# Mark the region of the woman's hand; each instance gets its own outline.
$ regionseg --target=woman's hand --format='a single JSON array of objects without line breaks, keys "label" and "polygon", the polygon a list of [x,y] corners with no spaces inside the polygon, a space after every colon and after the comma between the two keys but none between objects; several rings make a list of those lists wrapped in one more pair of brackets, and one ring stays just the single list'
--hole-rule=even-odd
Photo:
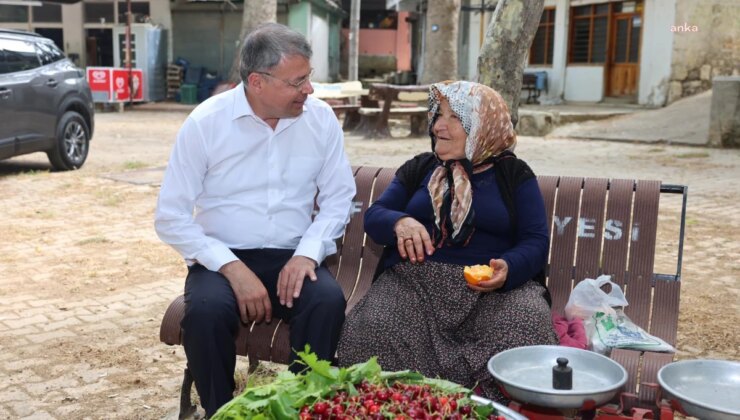
[{"label": "woman's hand", "polygon": [[432,255],[434,251],[431,239],[425,227],[418,221],[411,217],[407,216],[400,219],[395,224],[394,229],[397,239],[397,248],[402,259],[409,259],[412,263],[424,261],[425,255]]},{"label": "woman's hand", "polygon": [[472,289],[481,292],[490,292],[500,288],[504,285],[508,275],[508,264],[503,259],[490,259],[489,265],[493,268],[494,272],[492,278],[489,280],[478,283],[478,285],[468,285]]}]

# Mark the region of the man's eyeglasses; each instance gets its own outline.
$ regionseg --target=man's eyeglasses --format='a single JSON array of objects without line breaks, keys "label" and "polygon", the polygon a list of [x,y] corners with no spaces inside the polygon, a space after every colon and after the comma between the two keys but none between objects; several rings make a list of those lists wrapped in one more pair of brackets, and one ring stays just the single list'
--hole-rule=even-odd
[{"label": "man's eyeglasses", "polygon": [[301,90],[305,84],[309,82],[314,73],[314,69],[311,69],[310,73],[306,76],[297,81],[290,81],[286,80],[276,77],[271,74],[267,72],[256,71],[255,73],[261,74],[280,81],[289,86],[297,90]]}]

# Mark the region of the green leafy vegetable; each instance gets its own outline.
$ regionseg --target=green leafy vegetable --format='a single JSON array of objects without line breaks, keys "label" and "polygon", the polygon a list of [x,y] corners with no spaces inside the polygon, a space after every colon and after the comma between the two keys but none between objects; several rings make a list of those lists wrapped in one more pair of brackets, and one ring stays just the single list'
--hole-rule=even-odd
[{"label": "green leafy vegetable", "polygon": [[[392,384],[405,384],[404,387],[422,386],[426,389],[433,389],[435,393],[461,396],[459,403],[471,405],[470,416],[474,418],[486,418],[495,412],[491,405],[476,405],[468,399],[471,391],[457,384],[440,379],[427,378],[414,371],[383,372],[375,357],[366,362],[357,364],[347,368],[332,367],[328,361],[319,360],[307,345],[304,351],[298,353],[299,358],[297,362],[306,366],[305,370],[297,376],[289,371],[280,372],[272,383],[249,387],[241,394],[222,407],[214,416],[213,420],[285,420],[301,418],[311,418],[307,408],[322,410],[328,405],[336,410],[342,410],[357,402],[363,392],[378,393],[375,389],[384,390],[386,386],[395,386],[399,388],[386,388],[390,391],[399,390],[411,395],[407,388]],[[342,404],[332,403],[331,398],[342,398]],[[371,410],[380,408],[367,405],[364,409]],[[391,413],[381,412],[380,414],[392,416]],[[326,400],[329,404],[320,402]],[[456,399],[454,405],[458,404]]]}]

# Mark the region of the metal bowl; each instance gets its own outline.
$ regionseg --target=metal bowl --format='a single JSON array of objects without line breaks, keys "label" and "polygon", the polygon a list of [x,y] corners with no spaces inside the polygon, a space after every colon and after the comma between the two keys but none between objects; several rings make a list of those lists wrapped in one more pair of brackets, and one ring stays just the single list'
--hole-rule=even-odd
[{"label": "metal bowl", "polygon": [[702,419],[720,420],[733,419],[740,419],[740,362],[717,360],[686,360],[668,364],[660,369],[657,376],[664,396],[680,404],[680,409],[689,415]]},{"label": "metal bowl", "polygon": [[[488,369],[509,395],[516,401],[543,407],[562,409],[594,408],[603,405],[612,399],[627,380],[627,372],[620,364],[595,352],[562,346],[527,346],[507,350],[493,356],[488,363]],[[567,390],[554,389],[552,385],[552,368],[557,365],[556,360],[559,356],[567,358],[573,371],[572,380],[572,389]]]}]

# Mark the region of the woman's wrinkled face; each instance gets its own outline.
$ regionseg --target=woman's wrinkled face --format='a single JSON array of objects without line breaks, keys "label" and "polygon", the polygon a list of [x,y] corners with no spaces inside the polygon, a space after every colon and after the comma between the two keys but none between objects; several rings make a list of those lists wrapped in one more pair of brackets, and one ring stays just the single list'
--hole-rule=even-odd
[{"label": "woman's wrinkled face", "polygon": [[465,148],[467,135],[459,118],[452,110],[447,100],[441,97],[437,118],[432,128],[433,133],[436,137],[435,148],[435,152],[439,159],[443,161],[461,159],[465,158]]}]

